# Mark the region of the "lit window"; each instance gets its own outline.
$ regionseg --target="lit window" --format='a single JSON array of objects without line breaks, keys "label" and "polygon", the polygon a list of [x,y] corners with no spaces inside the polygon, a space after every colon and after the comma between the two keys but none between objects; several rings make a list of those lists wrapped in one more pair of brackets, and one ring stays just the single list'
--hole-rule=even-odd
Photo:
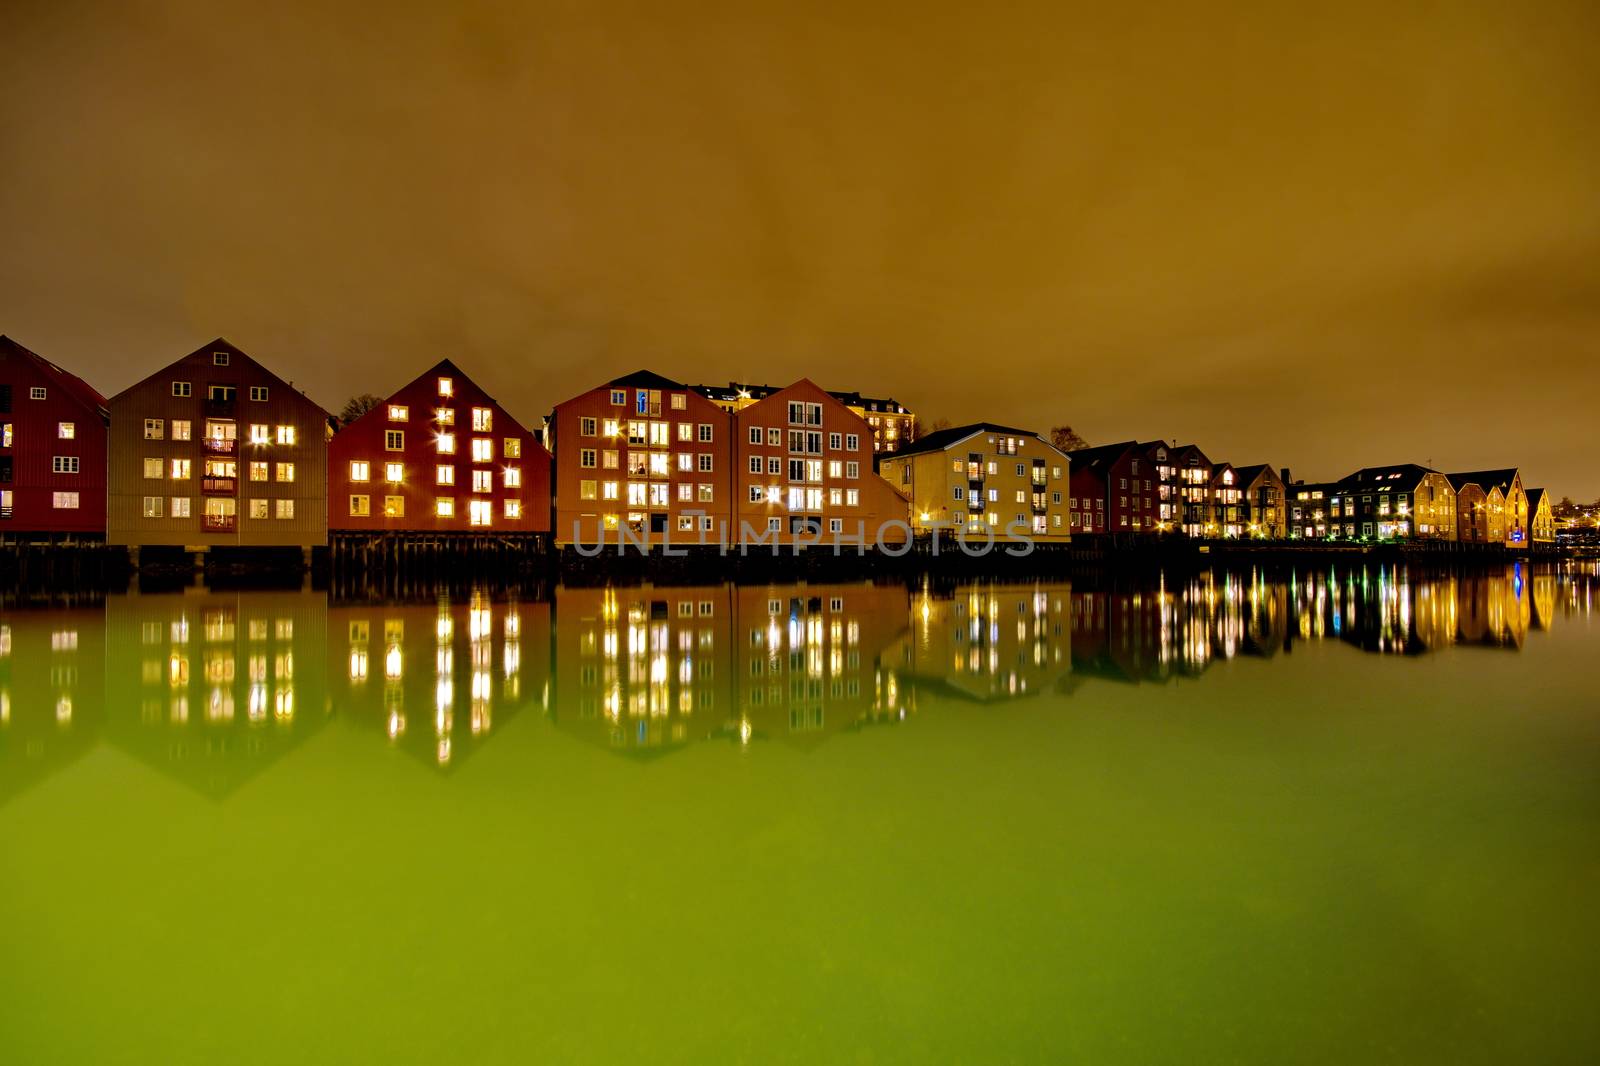
[{"label": "lit window", "polygon": [[192,475],[192,460],[185,458],[173,458],[170,465],[170,477],[175,480],[189,480]]},{"label": "lit window", "polygon": [[295,464],[291,462],[281,462],[276,464],[275,476],[277,481],[282,482],[291,482],[295,481]]},{"label": "lit window", "polygon": [[269,464],[265,461],[251,461],[249,464],[249,479],[253,482],[265,482],[269,480]]},{"label": "lit window", "polygon": [[385,464],[385,480],[390,483],[401,483],[404,479],[404,467],[402,463],[396,462],[389,462]]},{"label": "lit window", "polygon": [[349,463],[350,480],[356,482],[367,482],[370,478],[370,462],[363,460],[356,460]]},{"label": "lit window", "polygon": [[176,518],[187,518],[191,516],[191,499],[187,497],[172,497],[170,501],[170,516]]},{"label": "lit window", "polygon": [[[249,517],[252,519],[267,519],[269,516],[269,501],[265,499],[253,499],[248,501],[249,507]],[[261,480],[265,480],[264,476]]]},{"label": "lit window", "polygon": [[454,517],[455,511],[453,498],[444,497],[436,498],[435,512],[438,517],[448,518]]},{"label": "lit window", "polygon": [[580,483],[580,500],[595,500],[597,497],[597,482],[593,480],[582,480]]},{"label": "lit window", "polygon": [[9,448],[13,447],[13,427],[12,423],[4,423],[0,425],[0,447]]},{"label": "lit window", "polygon": [[503,442],[503,455],[507,458],[521,458],[521,441],[517,438],[505,438]]},{"label": "lit window", "polygon": [[670,396],[670,405],[671,409],[682,410],[686,408],[686,398],[685,394],[679,393],[672,393]]},{"label": "lit window", "polygon": [[619,483],[615,481],[606,481],[601,484],[601,499],[613,501],[619,499]]},{"label": "lit window", "polygon": [[494,458],[493,442],[491,438],[475,437],[472,440],[472,460],[476,463],[492,462]]},{"label": "lit window", "polygon": [[295,508],[295,501],[291,499],[279,499],[275,501],[275,514],[276,518],[286,520],[294,518]]},{"label": "lit window", "polygon": [[403,451],[405,446],[405,433],[401,430],[385,430],[385,450],[392,451]]},{"label": "lit window", "polygon": [[400,518],[405,516],[405,502],[404,497],[396,495],[386,495],[384,499],[384,513],[386,518]]},{"label": "lit window", "polygon": [[472,427],[475,432],[492,432],[492,409],[475,406],[472,410]]},{"label": "lit window", "polygon": [[349,515],[355,517],[365,517],[370,515],[370,495],[350,495],[349,500]]},{"label": "lit window", "polygon": [[492,502],[485,500],[471,500],[469,504],[469,525],[482,527],[491,525],[492,515]]},{"label": "lit window", "polygon": [[144,475],[145,479],[162,479],[164,472],[164,464],[162,459],[158,457],[152,458],[147,456],[144,460]]},{"label": "lit window", "polygon": [[455,435],[452,433],[442,433],[437,436],[436,443],[437,451],[441,454],[455,454],[456,446]]},{"label": "lit window", "polygon": [[447,407],[440,407],[435,409],[435,421],[440,425],[454,425],[454,418],[455,412],[453,408]]},{"label": "lit window", "polygon": [[71,422],[58,422],[58,439],[75,439],[75,423]]},{"label": "lit window", "polygon": [[278,425],[276,435],[278,444],[283,445],[294,445],[296,442],[296,427],[291,425]]},{"label": "lit window", "polygon": [[454,485],[454,466],[450,465],[438,465],[436,468],[436,485]]},{"label": "lit window", "polygon": [[446,376],[441,376],[437,380],[438,395],[442,397],[448,397],[453,396],[453,379]]},{"label": "lit window", "polygon": [[58,509],[79,509],[80,503],[80,494],[75,491],[58,491],[53,493],[53,508]]},{"label": "lit window", "polygon": [[151,440],[162,440],[165,436],[165,424],[163,419],[144,419],[144,439]]},{"label": "lit window", "polygon": [[521,501],[514,499],[508,499],[504,501],[503,508],[504,517],[508,519],[521,519]]},{"label": "lit window", "polygon": [[472,470],[472,492],[477,493],[488,493],[493,491],[493,472],[489,470]]},{"label": "lit window", "polygon": [[192,428],[192,424],[190,420],[173,420],[171,425],[172,431],[172,439],[179,441],[187,441],[191,440]]},{"label": "lit window", "polygon": [[158,518],[163,517],[164,509],[164,498],[157,496],[145,496],[143,500],[143,518]]},{"label": "lit window", "polygon": [[270,443],[270,427],[265,424],[251,424],[249,440],[252,445],[266,445]]},{"label": "lit window", "polygon": [[504,471],[504,484],[506,488],[516,488],[521,486],[520,472],[520,468],[515,466],[507,466]]}]

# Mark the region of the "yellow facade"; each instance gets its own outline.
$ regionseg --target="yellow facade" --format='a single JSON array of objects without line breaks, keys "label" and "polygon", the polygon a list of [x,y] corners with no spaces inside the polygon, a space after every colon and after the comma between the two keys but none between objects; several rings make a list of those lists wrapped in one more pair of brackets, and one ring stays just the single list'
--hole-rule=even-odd
[{"label": "yellow facade", "polygon": [[1069,464],[1067,456],[1033,433],[976,425],[968,431],[941,431],[949,436],[949,444],[882,458],[879,473],[911,500],[911,529],[920,536],[942,531],[992,535],[997,542],[1031,540],[1043,543],[1069,543],[1068,490]]}]

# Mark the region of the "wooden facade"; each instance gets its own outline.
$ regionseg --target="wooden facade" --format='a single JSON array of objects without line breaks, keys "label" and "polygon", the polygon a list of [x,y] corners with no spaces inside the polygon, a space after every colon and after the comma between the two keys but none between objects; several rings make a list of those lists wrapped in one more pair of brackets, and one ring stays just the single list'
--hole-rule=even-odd
[{"label": "wooden facade", "polygon": [[734,417],[733,510],[735,542],[749,544],[764,541],[784,545],[811,543],[823,546],[858,542],[867,546],[904,543],[910,533],[908,500],[874,472],[871,428],[867,421],[809,380],[802,380],[738,410]]},{"label": "wooden facade", "polygon": [[128,546],[161,545],[197,547],[309,547],[327,544],[327,501],[328,413],[239,348],[220,338],[156,372],[112,398],[108,492],[108,543]]},{"label": "wooden facade", "polygon": [[103,537],[106,530],[107,405],[105,399],[86,382],[10,339],[0,335],[0,541]]},{"label": "wooden facade", "polygon": [[550,526],[551,456],[537,436],[515,419],[450,361],[445,359],[337,433],[329,446],[329,527],[335,531],[498,534],[548,533]]},{"label": "wooden facade", "polygon": [[1031,431],[984,423],[978,423],[928,434],[896,454],[880,459],[880,473],[911,500],[911,526],[918,535],[938,530],[992,536],[997,542],[1030,540],[1040,543],[1069,543],[1069,457]]}]

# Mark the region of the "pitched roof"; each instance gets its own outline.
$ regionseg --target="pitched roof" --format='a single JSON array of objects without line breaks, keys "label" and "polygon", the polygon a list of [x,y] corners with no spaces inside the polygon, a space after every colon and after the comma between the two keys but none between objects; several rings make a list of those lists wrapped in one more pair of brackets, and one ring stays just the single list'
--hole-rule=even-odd
[{"label": "pitched roof", "polygon": [[1486,490],[1498,486],[1503,492],[1509,489],[1518,472],[1518,468],[1504,468],[1506,469],[1451,473],[1446,475],[1457,492],[1465,484],[1476,484]]},{"label": "pitched roof", "polygon": [[1067,453],[1071,468],[1075,471],[1093,469],[1097,472],[1114,464],[1131,450],[1138,450],[1140,446],[1133,440],[1118,443],[1072,450]]},{"label": "pitched roof", "polygon": [[1241,484],[1247,485],[1253,483],[1264,471],[1276,473],[1273,467],[1269,464],[1258,464],[1244,467],[1234,467],[1237,481]]},{"label": "pitched roof", "polygon": [[1534,514],[1537,510],[1540,503],[1546,496],[1546,490],[1542,488],[1525,489],[1528,502],[1529,512]]},{"label": "pitched roof", "polygon": [[40,373],[57,383],[65,392],[86,409],[97,412],[103,417],[108,416],[107,399],[81,378],[28,349],[7,336],[0,334],[0,358],[13,357],[33,363]]},{"label": "pitched roof", "polygon": [[607,383],[610,386],[656,389],[683,389],[687,387],[683,384],[647,370],[641,369],[629,374],[616,378]]},{"label": "pitched roof", "polygon": [[[727,386],[695,385],[687,387],[717,402],[731,402],[742,397],[758,401],[780,391],[784,387],[731,382]],[[874,413],[910,413],[894,398],[882,398],[866,397],[857,391],[823,390],[847,406],[857,406]]]},{"label": "pitched roof", "polygon": [[1339,480],[1338,485],[1342,487],[1351,487],[1359,485],[1379,485],[1393,481],[1405,484],[1414,484],[1421,481],[1428,475],[1438,472],[1418,464],[1396,464],[1398,465],[1363,468]]},{"label": "pitched roof", "polygon": [[890,458],[946,449],[970,437],[981,433],[992,432],[1039,438],[1033,431],[988,423],[975,423],[937,431],[924,435],[886,458]]}]

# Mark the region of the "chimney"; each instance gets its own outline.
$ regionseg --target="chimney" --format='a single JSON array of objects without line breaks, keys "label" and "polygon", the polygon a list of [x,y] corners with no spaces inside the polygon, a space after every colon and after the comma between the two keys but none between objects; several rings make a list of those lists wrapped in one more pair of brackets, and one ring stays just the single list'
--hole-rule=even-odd
[{"label": "chimney", "polygon": [[1284,466],[1286,467],[1281,468],[1280,475],[1282,482],[1286,485],[1292,484],[1290,467]]}]

